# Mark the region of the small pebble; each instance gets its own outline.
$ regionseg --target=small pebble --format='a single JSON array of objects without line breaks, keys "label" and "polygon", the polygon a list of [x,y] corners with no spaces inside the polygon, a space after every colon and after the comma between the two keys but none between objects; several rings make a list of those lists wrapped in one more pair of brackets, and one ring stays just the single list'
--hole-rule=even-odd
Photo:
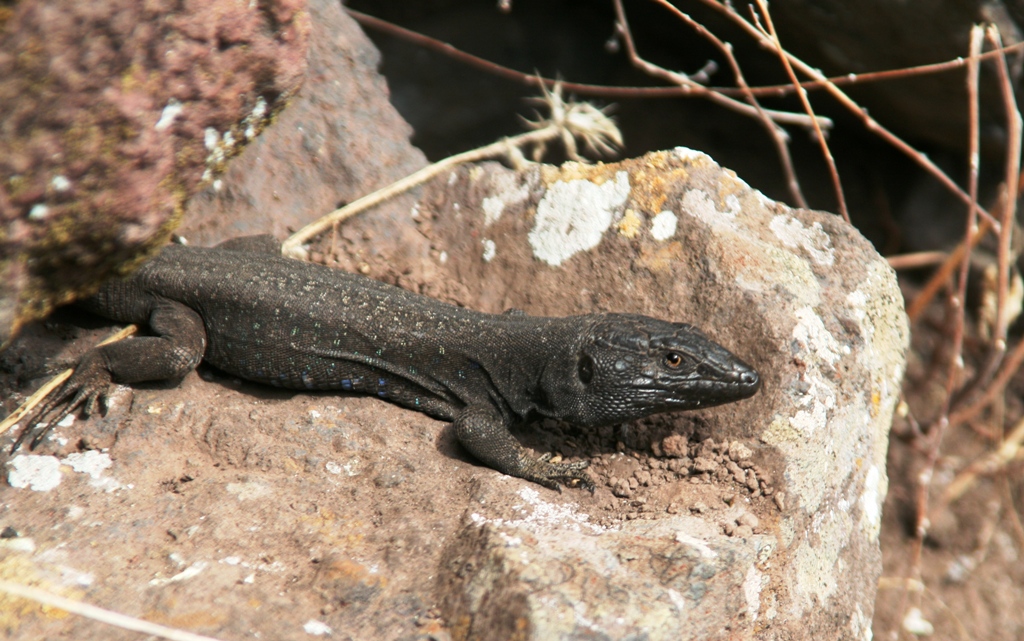
[{"label": "small pebble", "polygon": [[759,524],[759,520],[752,512],[746,512],[737,519],[737,523],[742,526],[748,526],[752,528],[756,528]]}]

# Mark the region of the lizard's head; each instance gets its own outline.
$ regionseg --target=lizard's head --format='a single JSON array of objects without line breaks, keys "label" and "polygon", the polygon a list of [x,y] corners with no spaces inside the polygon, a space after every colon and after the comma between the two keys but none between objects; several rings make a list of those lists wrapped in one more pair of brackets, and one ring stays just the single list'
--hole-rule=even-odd
[{"label": "lizard's head", "polygon": [[640,315],[606,314],[593,325],[578,352],[575,375],[580,404],[576,408],[580,422],[595,425],[631,420],[662,412],[708,407],[747,398],[755,394],[760,386],[760,378],[755,370],[693,326],[681,323],[672,323]]}]

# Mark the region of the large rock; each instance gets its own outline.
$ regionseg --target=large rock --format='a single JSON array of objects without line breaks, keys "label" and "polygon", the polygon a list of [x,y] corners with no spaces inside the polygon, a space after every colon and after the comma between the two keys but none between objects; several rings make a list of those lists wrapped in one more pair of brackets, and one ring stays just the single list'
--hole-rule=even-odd
[{"label": "large rock", "polygon": [[[369,272],[491,312],[516,307],[543,315],[595,310],[634,311],[695,323],[760,369],[765,386],[753,399],[717,408],[588,432],[556,424],[518,434],[537,450],[591,459],[597,493],[567,490],[560,495],[478,466],[453,443],[450,427],[371,398],[294,394],[223,380],[216,386],[191,375],[176,389],[137,389],[134,402],[59,434],[80,434],[111,451],[87,465],[77,456],[16,458],[8,465],[11,484],[50,490],[12,495],[4,523],[33,538],[37,551],[16,567],[57,590],[61,567],[89,568],[87,598],[134,613],[158,612],[163,620],[198,621],[189,628],[227,636],[254,628],[276,638],[291,638],[308,621],[359,636],[390,638],[445,628],[458,639],[682,638],[863,639],[868,634],[880,564],[878,537],[887,432],[902,372],[907,329],[893,273],[856,231],[829,214],[795,210],[769,201],[703,154],[681,149],[609,165],[534,166],[520,175],[495,163],[459,170],[428,185],[409,222],[436,249],[418,264],[396,265],[384,253],[362,257]],[[72,505],[89,513],[90,528],[53,525]]]},{"label": "large rock", "polygon": [[303,79],[309,24],[304,0],[276,0],[272,2],[173,2],[24,0],[0,16],[0,346],[26,322],[94,289],[106,278],[129,269],[154,248],[163,244],[180,220],[185,200],[223,170],[225,161],[258,134]]},{"label": "large rock", "polygon": [[[471,286],[466,298],[482,309],[524,308],[533,313],[559,315],[593,310],[632,311],[695,323],[760,369],[765,387],[754,399],[639,428],[625,438],[637,460],[623,466],[613,435],[576,433],[569,453],[595,455],[594,476],[607,485],[595,498],[603,506],[604,492],[626,498],[612,509],[616,517],[599,527],[572,518],[546,519],[534,499],[501,511],[482,498],[465,519],[463,533],[448,546],[441,575],[446,619],[468,638],[576,638],[589,630],[615,638],[863,638],[869,634],[876,584],[881,568],[878,541],[881,503],[886,493],[885,456],[892,409],[898,397],[908,333],[901,296],[889,266],[857,232],[833,215],[791,209],[770,201],[701,153],[678,149],[615,164],[539,166],[519,175],[495,165],[468,169],[434,186],[423,201],[436,204],[420,212],[424,233],[444,239],[448,260],[444,270]],[[597,517],[585,496],[575,509]],[[693,436],[681,447],[679,432]]]}]

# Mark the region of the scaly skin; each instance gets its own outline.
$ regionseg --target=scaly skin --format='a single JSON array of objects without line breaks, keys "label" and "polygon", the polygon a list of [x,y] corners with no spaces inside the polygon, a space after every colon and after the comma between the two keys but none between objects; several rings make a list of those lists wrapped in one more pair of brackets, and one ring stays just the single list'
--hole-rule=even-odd
[{"label": "scaly skin", "polygon": [[83,358],[72,377],[27,424],[14,448],[30,437],[33,448],[47,432],[37,424],[52,412],[51,426],[82,404],[88,412],[111,384],[178,378],[193,370],[202,358],[223,371],[248,380],[292,389],[341,390],[369,394],[453,423],[459,442],[480,461],[497,470],[558,490],[560,482],[595,488],[582,462],[556,464],[527,454],[508,430],[512,425],[549,417],[589,427],[620,423],[659,413],[721,404],[753,396],[761,384],[756,371],[692,326],[638,315],[601,313],[560,318],[532,317],[519,312],[493,315],[460,308],[353,274],[276,255],[267,236],[234,240],[212,249],[169,246],[126,280],[112,281],[80,305],[112,320],[148,325],[153,336],[132,338],[94,349]]}]

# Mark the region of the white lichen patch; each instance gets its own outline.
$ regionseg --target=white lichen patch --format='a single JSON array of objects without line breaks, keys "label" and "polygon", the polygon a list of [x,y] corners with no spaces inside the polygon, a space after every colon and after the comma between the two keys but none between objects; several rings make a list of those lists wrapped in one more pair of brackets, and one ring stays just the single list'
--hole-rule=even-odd
[{"label": "white lichen patch", "polygon": [[834,263],[835,253],[831,240],[819,222],[812,223],[810,227],[806,227],[798,220],[790,216],[776,215],[769,224],[769,228],[784,245],[790,248],[802,248],[816,264],[823,266],[830,266]]},{"label": "white lichen patch", "polygon": [[499,196],[485,197],[482,202],[482,207],[485,217],[484,224],[486,228],[499,220],[505,208],[505,203]]},{"label": "white lichen patch", "polygon": [[651,234],[656,240],[663,241],[675,236],[678,220],[677,216],[672,212],[666,210],[661,212],[654,217],[651,222]]},{"label": "white lichen patch", "polygon": [[51,179],[50,186],[56,191],[62,193],[69,191],[72,185],[71,181],[65,175],[56,175]]},{"label": "white lichen patch", "polygon": [[700,554],[702,558],[709,559],[714,559],[718,557],[718,553],[713,550],[706,542],[698,538],[685,533],[686,532],[678,531],[675,536],[676,542],[690,547],[694,549]]},{"label": "white lichen patch", "polygon": [[817,431],[826,427],[830,411],[835,408],[837,400],[836,388],[823,374],[821,365],[834,368],[843,353],[849,353],[849,348],[840,345],[826,328],[817,313],[810,306],[795,310],[796,321],[792,333],[793,341],[807,367],[800,379],[805,388],[795,399],[796,405],[804,407],[789,418],[790,426],[798,431],[802,437],[809,437]]},{"label": "white lichen patch", "polygon": [[677,610],[680,615],[687,610],[685,600],[679,592],[670,588],[665,591],[673,605]]},{"label": "white lichen patch", "polygon": [[797,321],[793,329],[792,336],[803,351],[809,352],[818,360],[826,362],[831,366],[835,365],[841,357],[841,354],[849,352],[849,348],[841,345],[825,327],[819,315],[811,307],[804,307],[794,311]]},{"label": "white lichen patch", "polygon": [[327,624],[317,620],[310,619],[303,625],[303,629],[308,635],[319,636],[331,635],[333,632],[332,628]]},{"label": "white lichen patch", "polygon": [[62,459],[61,463],[70,466],[73,471],[89,475],[91,486],[109,492],[132,487],[123,485],[112,477],[104,476],[104,472],[112,466],[112,461],[108,453],[94,450],[73,453]]},{"label": "white lichen patch", "polygon": [[748,569],[742,585],[747,608],[747,613],[753,622],[758,618],[760,607],[760,596],[765,577],[752,564]]},{"label": "white lichen patch", "polygon": [[61,481],[60,463],[56,457],[50,456],[28,455],[17,455],[8,462],[8,482],[11,487],[36,491],[49,491],[57,487]]},{"label": "white lichen patch", "polygon": [[83,452],[70,453],[63,461],[63,462],[71,467],[74,471],[87,474],[94,479],[99,479],[105,470],[112,466],[112,461],[109,454],[95,450],[90,450]]},{"label": "white lichen patch", "polygon": [[866,307],[869,298],[866,293],[860,289],[851,292],[847,295],[846,300],[852,314],[858,323],[862,323],[867,316]]},{"label": "white lichen patch", "polygon": [[739,212],[738,199],[735,207],[725,210],[719,210],[711,196],[703,190],[694,189],[687,192],[683,198],[683,210],[718,232],[725,231],[737,232],[738,228],[736,222],[736,218]]},{"label": "white lichen patch", "polygon": [[550,186],[538,206],[534,226],[528,237],[535,257],[553,266],[558,266],[578,252],[589,250],[597,246],[612,223],[615,215],[623,209],[630,192],[628,173],[620,170],[613,179],[599,185],[587,180],[558,181]]},{"label": "white lichen patch", "polygon": [[225,488],[227,492],[235,495],[240,501],[253,500],[257,500],[271,495],[271,488],[264,484],[256,482],[243,482],[241,483],[228,483]]},{"label": "white lichen patch", "polygon": [[490,239],[482,239],[481,243],[483,246],[483,250],[482,257],[485,262],[490,262],[496,257],[496,245],[494,241]]},{"label": "white lichen patch", "polygon": [[159,131],[163,131],[169,128],[177,117],[182,113],[184,109],[182,105],[177,99],[170,98],[162,111],[159,119],[155,126],[155,130]]},{"label": "white lichen patch", "polygon": [[530,181],[521,182],[516,174],[504,172],[491,173],[491,191],[493,195],[483,199],[482,206],[485,217],[484,224],[486,228],[499,220],[506,207],[517,205],[524,202],[529,198],[531,189]]},{"label": "white lichen patch", "polygon": [[680,146],[674,149],[673,152],[680,160],[693,162],[696,161],[702,161],[717,165],[711,157],[706,153]]},{"label": "white lichen patch", "polygon": [[220,141],[220,135],[216,128],[208,127],[204,131],[204,145],[207,150],[212,152],[216,149]]},{"label": "white lichen patch", "polygon": [[531,488],[522,488],[518,493],[523,503],[512,508],[522,516],[516,519],[487,518],[475,512],[470,515],[471,521],[479,526],[488,524],[499,527],[521,528],[536,532],[555,530],[568,530],[579,532],[602,533],[606,528],[589,522],[590,516],[577,511],[574,506],[549,503],[540,498],[540,492]]},{"label": "white lichen patch", "polygon": [[48,491],[57,487],[62,481],[61,465],[69,466],[74,472],[86,474],[90,477],[90,486],[109,492],[132,486],[125,486],[114,479],[103,475],[104,471],[113,465],[108,453],[96,451],[88,451],[69,454],[66,458],[60,460],[52,456],[18,455],[9,462],[8,482],[13,487],[38,491]]},{"label": "white lichen patch", "polygon": [[852,526],[850,514],[830,506],[820,510],[815,514],[810,525],[810,531],[814,536],[803,540],[796,549],[791,566],[791,571],[796,579],[794,587],[796,591],[794,597],[797,603],[801,603],[806,611],[815,608],[825,607],[838,588],[837,578],[843,575],[840,555],[849,538],[849,533]]},{"label": "white lichen patch", "polygon": [[859,502],[861,510],[860,526],[872,542],[877,540],[880,532],[882,503],[884,496],[880,490],[882,482],[882,474],[877,466],[873,465],[868,469],[865,477],[864,486]]},{"label": "white lichen patch", "polygon": [[242,124],[245,138],[250,141],[257,135],[267,116],[269,109],[265,99],[261,95],[257,99],[253,109],[243,120]]},{"label": "white lichen patch", "polygon": [[196,561],[184,570],[168,578],[158,577],[150,580],[148,585],[157,587],[173,583],[185,581],[194,578],[204,571],[208,567],[209,563],[205,561]]}]

